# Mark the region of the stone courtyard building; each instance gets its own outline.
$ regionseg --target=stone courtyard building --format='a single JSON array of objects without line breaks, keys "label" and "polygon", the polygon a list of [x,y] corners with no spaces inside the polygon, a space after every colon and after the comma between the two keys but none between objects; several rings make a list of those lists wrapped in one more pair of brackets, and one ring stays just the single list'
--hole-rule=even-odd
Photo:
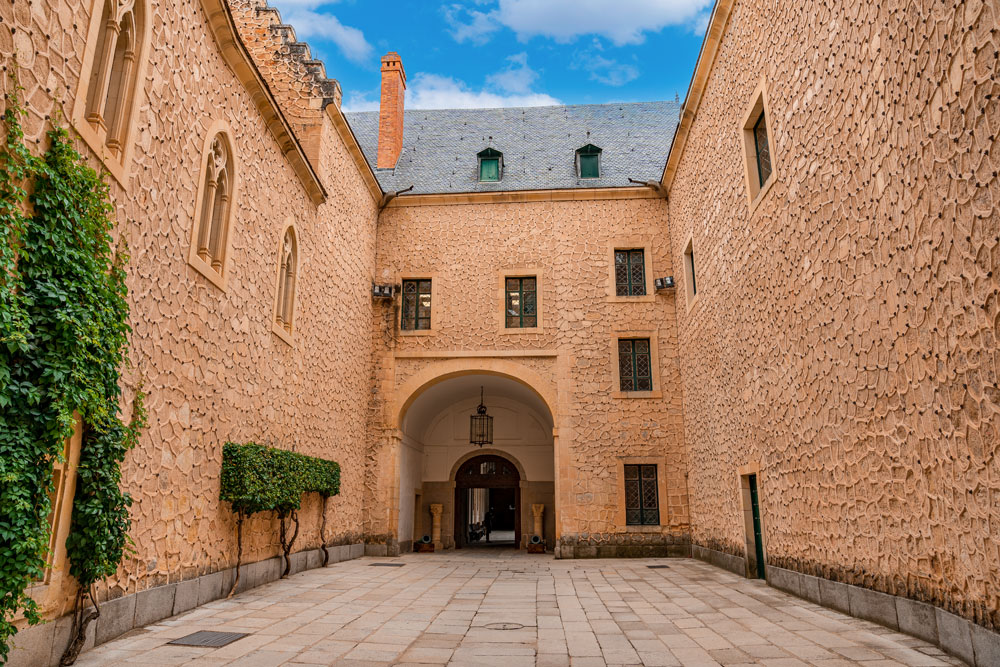
[{"label": "stone courtyard building", "polygon": [[[305,497],[294,569],[318,566],[320,545],[334,545],[334,560],[411,551],[425,536],[437,551],[478,546],[485,523],[517,549],[536,541],[557,558],[672,556],[698,558],[826,605],[922,637],[976,665],[1000,662],[1000,290],[1000,4],[995,0],[818,3],[717,0],[684,104],[661,102],[512,109],[407,110],[405,66],[398,53],[383,57],[380,111],[342,112],[340,87],[265,0],[14,0],[0,7],[0,53],[8,70],[16,59],[29,139],[41,141],[58,113],[93,166],[106,169],[119,228],[131,247],[132,366],[124,374],[127,403],[143,384],[150,423],[122,468],[132,505],[134,552],[98,593],[105,604],[90,645],[217,598],[229,591],[235,563],[235,516],[219,496],[222,443],[252,441],[335,460],[343,466],[342,492],[327,504]],[[67,643],[74,586],[64,554],[74,485],[71,455],[60,485],[51,577],[31,590],[52,622],[20,633],[13,661],[43,665]],[[246,532],[244,588],[277,577],[277,520],[255,516]],[[494,422],[487,444],[473,445],[470,420],[481,404]]]}]

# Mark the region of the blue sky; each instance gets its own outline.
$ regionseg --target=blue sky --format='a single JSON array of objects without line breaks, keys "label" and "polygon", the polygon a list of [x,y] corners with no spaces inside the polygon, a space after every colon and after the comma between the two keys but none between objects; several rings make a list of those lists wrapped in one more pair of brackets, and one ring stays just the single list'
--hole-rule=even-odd
[{"label": "blue sky", "polygon": [[389,50],[399,51],[407,74],[406,108],[448,108],[600,103],[674,99],[675,93],[684,98],[711,8],[711,0],[409,0],[269,0],[281,12],[283,21],[294,26],[298,38],[309,43],[314,56],[325,62],[328,76],[339,80],[344,91],[344,110],[377,109],[380,83],[379,58]]}]

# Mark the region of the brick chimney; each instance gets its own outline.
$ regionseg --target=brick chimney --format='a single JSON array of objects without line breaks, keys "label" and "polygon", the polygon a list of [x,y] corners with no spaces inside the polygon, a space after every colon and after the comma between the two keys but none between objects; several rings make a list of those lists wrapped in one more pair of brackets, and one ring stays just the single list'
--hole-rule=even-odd
[{"label": "brick chimney", "polygon": [[377,168],[394,168],[401,152],[403,143],[403,124],[406,78],[399,54],[395,52],[389,52],[381,60],[381,91],[377,164]]}]

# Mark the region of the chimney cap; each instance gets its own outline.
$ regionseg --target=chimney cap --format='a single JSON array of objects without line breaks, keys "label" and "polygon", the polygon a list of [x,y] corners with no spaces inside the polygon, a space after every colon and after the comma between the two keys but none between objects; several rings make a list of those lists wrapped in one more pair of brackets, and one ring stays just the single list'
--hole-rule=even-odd
[{"label": "chimney cap", "polygon": [[398,71],[405,85],[406,78],[405,71],[402,64],[401,59],[398,53],[394,51],[390,51],[381,58],[381,70],[383,73],[391,71]]}]

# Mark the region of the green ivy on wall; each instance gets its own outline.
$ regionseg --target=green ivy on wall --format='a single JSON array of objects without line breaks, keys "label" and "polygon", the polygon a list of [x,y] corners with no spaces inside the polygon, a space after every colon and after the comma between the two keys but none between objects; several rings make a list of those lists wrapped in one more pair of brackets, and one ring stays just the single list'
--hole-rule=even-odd
[{"label": "green ivy on wall", "polygon": [[46,134],[50,145],[43,158],[32,156],[24,144],[16,79],[3,118],[7,136],[0,162],[0,220],[4,228],[0,254],[0,419],[0,549],[0,662],[7,657],[19,609],[32,625],[40,621],[37,605],[26,592],[30,584],[43,578],[46,565],[53,467],[73,429],[76,413],[83,422],[83,434],[70,537],[66,543],[71,572],[81,587],[77,597],[79,642],[70,662],[79,651],[86,625],[98,612],[82,615],[84,597],[93,600],[92,584],[117,571],[128,543],[130,497],[120,489],[120,465],[127,450],[134,446],[146,420],[141,391],[135,398],[131,423],[121,421],[120,371],[128,362],[129,311],[124,269],[129,257],[123,248],[116,248],[111,235],[114,226],[107,185],[72,146],[67,131],[57,125]]}]

